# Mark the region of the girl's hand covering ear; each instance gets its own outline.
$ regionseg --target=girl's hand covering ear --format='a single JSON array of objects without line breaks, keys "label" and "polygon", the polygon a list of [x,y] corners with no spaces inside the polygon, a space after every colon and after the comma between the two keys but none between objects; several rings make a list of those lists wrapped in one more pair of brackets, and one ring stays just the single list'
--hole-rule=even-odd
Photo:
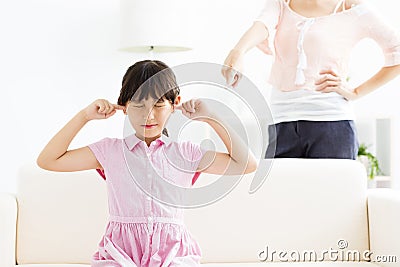
[{"label": "girl's hand covering ear", "polygon": [[185,116],[190,119],[195,120],[205,121],[211,117],[211,114],[206,104],[203,100],[199,99],[191,99],[191,100],[184,102],[180,105],[175,107],[176,110],[180,110],[184,116]]},{"label": "girl's hand covering ear", "polygon": [[108,101],[104,99],[97,99],[92,103],[84,109],[84,113],[87,120],[102,119],[106,119],[114,115],[117,111],[117,110],[121,110],[125,112],[125,108],[126,107],[115,104],[113,104]]}]

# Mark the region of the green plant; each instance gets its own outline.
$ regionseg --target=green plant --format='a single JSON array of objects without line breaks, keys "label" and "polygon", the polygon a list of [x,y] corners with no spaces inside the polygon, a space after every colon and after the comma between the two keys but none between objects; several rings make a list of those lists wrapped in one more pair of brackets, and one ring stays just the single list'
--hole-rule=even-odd
[{"label": "green plant", "polygon": [[378,159],[372,154],[368,151],[368,147],[366,144],[362,143],[363,144],[360,144],[358,152],[358,157],[364,156],[366,157],[368,161],[367,168],[367,173],[369,178],[372,179],[377,175],[382,173],[380,168],[379,165]]}]

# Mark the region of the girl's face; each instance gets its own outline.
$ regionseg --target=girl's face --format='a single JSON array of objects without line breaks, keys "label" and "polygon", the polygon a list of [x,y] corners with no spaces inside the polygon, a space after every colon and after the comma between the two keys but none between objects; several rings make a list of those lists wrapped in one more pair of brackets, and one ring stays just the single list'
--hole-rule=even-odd
[{"label": "girl's face", "polygon": [[[129,118],[130,122],[132,126],[136,132],[136,136],[142,140],[153,139],[160,137],[169,117],[174,110],[174,105],[168,100],[164,98],[157,100],[150,97],[146,100],[143,100],[138,102],[134,101],[131,101],[126,104],[126,112]],[[180,101],[180,96],[177,96],[174,104],[178,105]]]}]

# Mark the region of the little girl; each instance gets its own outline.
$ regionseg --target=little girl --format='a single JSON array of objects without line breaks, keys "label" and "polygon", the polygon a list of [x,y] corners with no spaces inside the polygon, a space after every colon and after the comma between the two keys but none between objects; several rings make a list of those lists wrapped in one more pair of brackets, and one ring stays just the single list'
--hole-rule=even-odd
[{"label": "little girl", "polygon": [[[37,159],[37,163],[42,169],[64,172],[97,169],[106,179],[108,193],[110,218],[104,235],[99,244],[98,250],[92,258],[92,266],[117,266],[122,267],[145,266],[199,266],[201,254],[199,246],[183,224],[183,209],[164,204],[153,197],[151,191],[145,192],[131,176],[144,178],[147,184],[154,184],[157,175],[180,186],[189,187],[194,183],[194,175],[202,172],[216,174],[238,175],[255,171],[257,164],[255,158],[237,134],[227,125],[223,125],[215,113],[208,109],[206,103],[199,99],[193,99],[180,105],[181,99],[174,73],[165,63],[154,60],[144,60],[136,63],[129,68],[123,78],[118,104],[113,104],[103,99],[98,99],[79,112],[50,140]],[[226,146],[228,153],[205,151],[192,142],[174,142],[161,135],[168,135],[165,127],[168,119],[175,110],[181,111],[186,117],[206,122],[214,129]],[[98,119],[107,119],[119,111],[127,115],[135,133],[123,139],[106,138],[87,146],[76,149],[68,149],[72,140],[88,121]],[[180,162],[185,169],[173,168],[170,162]],[[126,155],[130,159],[127,165]]]}]

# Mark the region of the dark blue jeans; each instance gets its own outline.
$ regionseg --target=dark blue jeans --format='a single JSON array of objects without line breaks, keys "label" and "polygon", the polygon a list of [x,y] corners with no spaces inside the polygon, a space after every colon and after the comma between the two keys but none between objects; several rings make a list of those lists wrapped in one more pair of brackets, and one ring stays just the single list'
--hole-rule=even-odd
[{"label": "dark blue jeans", "polygon": [[[269,134],[269,143],[265,157],[268,158],[325,158],[348,159],[356,159],[358,151],[358,146],[357,133],[355,128],[354,121],[347,120],[341,121],[302,121],[284,122],[269,126],[268,130]],[[274,128],[275,126],[276,135],[274,135]]]}]

